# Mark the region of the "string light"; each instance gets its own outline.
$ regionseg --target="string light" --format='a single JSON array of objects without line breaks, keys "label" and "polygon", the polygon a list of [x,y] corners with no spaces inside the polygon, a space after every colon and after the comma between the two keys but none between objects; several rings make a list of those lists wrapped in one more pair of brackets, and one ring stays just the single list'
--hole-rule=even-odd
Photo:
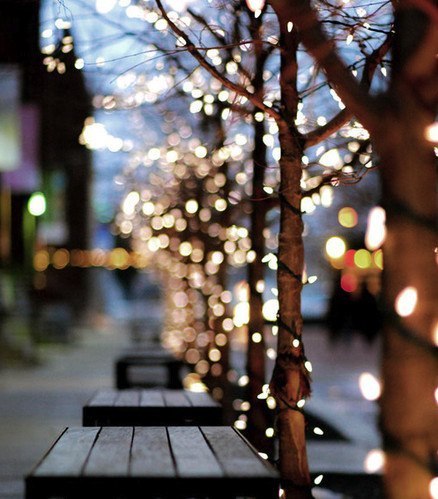
[{"label": "string light", "polygon": [[371,449],[367,454],[364,461],[364,468],[365,472],[370,473],[376,473],[381,472],[384,466],[385,462],[385,456],[384,452],[380,449]]},{"label": "string light", "polygon": [[395,302],[395,309],[398,314],[402,317],[407,317],[411,315],[414,311],[416,307],[418,299],[417,289],[411,286],[410,286],[403,289],[397,296]]},{"label": "string light", "polygon": [[381,394],[381,388],[380,383],[374,375],[368,372],[365,372],[360,375],[359,380],[359,386],[363,396],[366,400],[373,401],[378,400]]},{"label": "string light", "polygon": [[367,226],[365,237],[365,245],[370,251],[375,250],[381,247],[385,239],[386,235],[386,225],[385,227],[386,214],[384,209],[380,207],[375,207],[370,210],[368,217]]}]

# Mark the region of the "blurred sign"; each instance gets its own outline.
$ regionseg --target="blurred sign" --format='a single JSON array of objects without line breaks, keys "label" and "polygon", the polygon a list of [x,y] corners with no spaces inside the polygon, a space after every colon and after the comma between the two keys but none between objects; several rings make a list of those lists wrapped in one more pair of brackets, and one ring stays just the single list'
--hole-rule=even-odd
[{"label": "blurred sign", "polygon": [[20,74],[18,68],[8,65],[6,66],[0,66],[0,152],[0,171],[10,171],[15,170],[19,167],[21,158],[20,147],[21,140],[20,135],[19,103],[20,93]]},{"label": "blurred sign", "polygon": [[38,159],[39,139],[39,110],[35,104],[27,103],[21,103],[21,74],[17,66],[10,65],[0,65],[0,172],[4,172],[2,178],[4,185],[10,188],[12,193],[27,193],[37,190],[39,186]]}]

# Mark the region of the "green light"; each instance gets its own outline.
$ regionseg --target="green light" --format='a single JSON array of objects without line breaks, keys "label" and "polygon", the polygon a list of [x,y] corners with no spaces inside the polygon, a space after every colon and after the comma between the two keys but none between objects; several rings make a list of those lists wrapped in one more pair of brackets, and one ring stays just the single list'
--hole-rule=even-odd
[{"label": "green light", "polygon": [[29,213],[34,216],[40,216],[45,213],[46,209],[46,200],[44,194],[40,192],[34,192],[30,197],[27,206]]},{"label": "green light", "polygon": [[372,262],[371,254],[366,250],[365,249],[361,249],[357,251],[356,252],[354,256],[354,262],[356,266],[362,269],[365,269],[370,267]]}]

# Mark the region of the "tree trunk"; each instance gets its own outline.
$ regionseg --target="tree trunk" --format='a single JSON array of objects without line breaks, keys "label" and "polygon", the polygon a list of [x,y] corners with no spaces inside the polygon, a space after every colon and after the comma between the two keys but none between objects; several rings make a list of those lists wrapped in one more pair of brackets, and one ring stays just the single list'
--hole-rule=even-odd
[{"label": "tree trunk", "polygon": [[[258,287],[258,283],[265,279],[265,267],[262,261],[265,251],[265,239],[264,230],[266,226],[266,202],[262,199],[267,196],[263,189],[265,179],[267,147],[263,141],[263,137],[266,131],[265,121],[260,122],[253,119],[254,147],[252,154],[253,171],[252,188],[252,201],[250,220],[251,248],[256,254],[254,261],[248,264],[249,305],[250,313],[248,328],[247,371],[249,382],[247,389],[247,397],[251,407],[248,417],[247,437],[257,449],[273,457],[274,438],[266,438],[265,432],[267,428],[273,425],[273,416],[265,401],[257,398],[266,382],[266,364],[265,325],[262,311],[263,307],[263,293]],[[261,42],[263,22],[262,16],[255,18],[250,12],[250,30],[254,41],[255,63],[254,75],[251,82],[254,89],[254,94],[263,101],[264,93],[264,83],[263,76],[267,55]],[[261,335],[261,340],[254,341],[253,336],[256,332]]]},{"label": "tree trunk", "polygon": [[311,498],[310,480],[305,443],[305,420],[300,408],[301,402],[310,392],[309,376],[304,366],[304,351],[301,339],[302,331],[301,299],[304,253],[302,233],[303,225],[301,214],[301,185],[302,165],[301,160],[303,153],[299,133],[293,125],[297,110],[298,98],[296,87],[298,39],[294,31],[287,32],[287,19],[281,18],[281,12],[277,12],[280,24],[281,65],[280,84],[282,95],[282,108],[284,121],[279,122],[279,138],[281,151],[280,168],[281,173],[280,194],[281,209],[278,262],[279,322],[277,357],[271,383],[271,391],[276,398],[278,411],[277,424],[279,443],[279,462],[282,484],[287,499]]},{"label": "tree trunk", "polygon": [[[248,400],[251,405],[251,410],[248,415],[248,429],[247,436],[257,449],[271,455],[273,451],[273,439],[268,440],[265,435],[266,428],[273,424],[265,401],[257,398],[266,382],[264,320],[262,312],[263,304],[262,292],[258,287],[258,283],[264,280],[265,274],[264,265],[262,261],[265,251],[265,238],[263,232],[266,225],[266,213],[265,204],[260,200],[265,194],[263,190],[266,158],[266,147],[263,142],[265,128],[263,123],[254,122],[254,139],[255,145],[253,153],[253,186],[252,193],[253,201],[251,211],[251,235],[252,249],[256,254],[255,260],[248,265],[249,300],[250,310],[250,318],[248,326],[247,373],[249,377],[248,392]],[[252,336],[258,332],[262,337],[256,337],[256,342]]]},{"label": "tree trunk", "polygon": [[[432,145],[425,140],[424,130],[434,119],[434,104],[427,89],[436,74],[433,52],[436,48],[437,36],[436,29],[424,13],[413,10],[402,9],[397,15],[391,100],[379,130],[373,134],[376,147],[381,157],[382,167],[383,200],[387,218],[387,235],[384,245],[385,266],[383,284],[383,298],[387,319],[384,334],[382,369],[384,387],[381,400],[381,430],[386,453],[385,490],[387,498],[421,499],[429,496],[429,483],[433,477],[438,441],[435,393],[438,370],[436,341],[438,290],[438,275],[435,249],[437,245],[437,184],[436,161]],[[412,314],[401,318],[394,309],[397,296],[405,287],[413,287],[418,293],[418,302]]]}]

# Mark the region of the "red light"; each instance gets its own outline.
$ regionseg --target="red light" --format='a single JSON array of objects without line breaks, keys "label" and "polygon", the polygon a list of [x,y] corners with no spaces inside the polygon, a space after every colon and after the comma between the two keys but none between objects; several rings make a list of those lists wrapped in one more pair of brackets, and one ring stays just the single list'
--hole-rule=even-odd
[{"label": "red light", "polygon": [[348,274],[346,274],[341,277],[341,283],[340,281],[341,288],[345,291],[350,293],[355,291],[357,288],[358,282],[357,284],[357,279],[354,275]]},{"label": "red light", "polygon": [[344,256],[344,262],[345,266],[350,267],[354,267],[355,263],[354,262],[354,258],[356,251],[357,250],[351,249],[347,251]]}]

